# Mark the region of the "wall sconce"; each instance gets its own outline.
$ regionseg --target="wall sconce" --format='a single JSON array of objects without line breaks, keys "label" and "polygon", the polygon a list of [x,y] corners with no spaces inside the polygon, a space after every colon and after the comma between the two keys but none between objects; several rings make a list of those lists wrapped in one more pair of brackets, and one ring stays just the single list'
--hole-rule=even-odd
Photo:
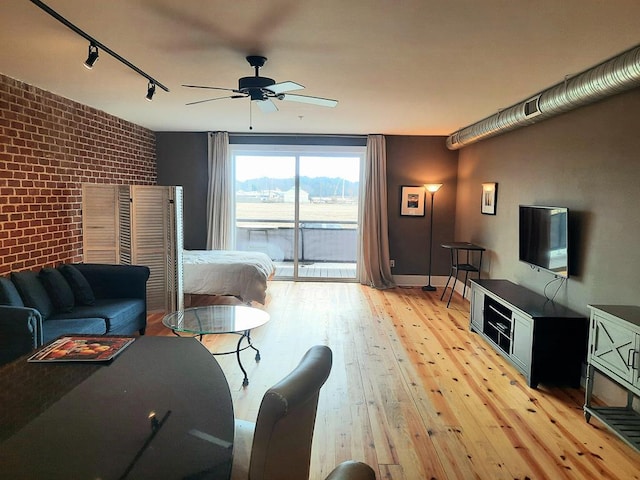
[{"label": "wall sconce", "polygon": [[429,236],[429,256],[428,279],[428,284],[422,287],[422,291],[434,291],[437,289],[431,285],[432,259],[432,251],[433,229],[434,196],[435,193],[441,188],[443,184],[425,184],[425,189],[430,193],[431,197],[430,225]]}]

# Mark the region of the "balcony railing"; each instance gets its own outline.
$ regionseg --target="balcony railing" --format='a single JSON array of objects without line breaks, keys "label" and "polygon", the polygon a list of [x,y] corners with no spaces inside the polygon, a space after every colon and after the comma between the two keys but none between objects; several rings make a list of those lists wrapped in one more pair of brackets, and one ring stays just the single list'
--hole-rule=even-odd
[{"label": "balcony railing", "polygon": [[[357,263],[357,222],[351,221],[305,221],[299,223],[298,236],[299,262],[308,262]],[[294,262],[294,246],[295,228],[293,222],[278,220],[248,219],[238,219],[236,231],[236,246],[238,250],[261,251],[269,255],[275,262]]]}]

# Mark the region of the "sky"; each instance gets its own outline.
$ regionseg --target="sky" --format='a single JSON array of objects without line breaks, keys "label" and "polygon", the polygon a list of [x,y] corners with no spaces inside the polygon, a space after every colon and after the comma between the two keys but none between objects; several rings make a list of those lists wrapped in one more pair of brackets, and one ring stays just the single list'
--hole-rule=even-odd
[{"label": "sky", "polygon": [[[236,179],[240,181],[264,177],[277,178],[292,178],[295,174],[295,157],[291,156],[286,157],[268,156],[240,156],[236,157]],[[343,178],[352,182],[359,182],[360,157],[356,156],[352,157],[306,157],[300,156],[300,176],[315,177]]]}]

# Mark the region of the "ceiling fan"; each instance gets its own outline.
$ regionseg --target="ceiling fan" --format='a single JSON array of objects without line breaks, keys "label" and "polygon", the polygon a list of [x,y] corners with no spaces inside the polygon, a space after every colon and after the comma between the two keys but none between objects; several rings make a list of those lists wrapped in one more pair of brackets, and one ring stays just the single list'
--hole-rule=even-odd
[{"label": "ceiling fan", "polygon": [[267,60],[266,56],[250,55],[245,58],[255,70],[255,75],[238,79],[238,89],[195,85],[181,85],[184,87],[228,91],[234,93],[230,95],[202,100],[188,103],[185,105],[191,105],[229,98],[245,98],[249,97],[251,101],[255,101],[259,108],[264,112],[274,112],[279,110],[272,99],[305,103],[315,105],[329,107],[335,107],[339,101],[323,98],[286,93],[306,88],[296,82],[288,81],[277,83],[273,79],[259,76],[259,70]]}]

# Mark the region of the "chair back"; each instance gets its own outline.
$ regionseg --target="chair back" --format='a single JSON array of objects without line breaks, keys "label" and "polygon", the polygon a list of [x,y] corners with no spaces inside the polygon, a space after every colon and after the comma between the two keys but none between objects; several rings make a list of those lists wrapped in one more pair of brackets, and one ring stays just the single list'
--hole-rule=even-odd
[{"label": "chair back", "polygon": [[374,470],[368,465],[366,463],[348,460],[342,463],[335,468],[325,480],[376,480],[376,476]]},{"label": "chair back", "polygon": [[296,368],[288,375],[264,394],[258,413],[251,451],[249,474],[249,480],[284,480],[288,479],[305,480],[309,478],[311,448],[320,389],[329,376],[332,364],[332,351],[326,346],[317,345],[308,350]]}]

